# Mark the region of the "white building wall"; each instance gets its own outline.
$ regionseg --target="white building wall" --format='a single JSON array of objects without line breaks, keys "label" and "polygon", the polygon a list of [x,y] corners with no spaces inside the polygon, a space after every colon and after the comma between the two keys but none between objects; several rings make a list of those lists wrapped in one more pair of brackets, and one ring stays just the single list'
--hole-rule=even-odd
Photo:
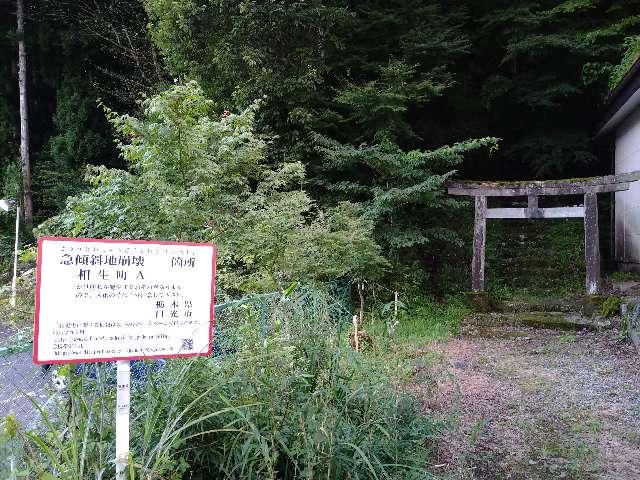
[{"label": "white building wall", "polygon": [[[618,262],[640,264],[640,182],[631,182],[629,191],[615,192],[615,257]],[[640,108],[638,108],[625,119],[616,130],[615,155],[615,174],[640,170]]]}]

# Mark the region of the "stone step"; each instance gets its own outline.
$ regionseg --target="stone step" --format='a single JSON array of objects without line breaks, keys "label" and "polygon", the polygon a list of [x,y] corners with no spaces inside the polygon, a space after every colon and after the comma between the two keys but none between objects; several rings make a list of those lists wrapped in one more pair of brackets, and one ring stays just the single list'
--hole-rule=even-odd
[{"label": "stone step", "polygon": [[590,318],[574,312],[548,311],[527,311],[525,312],[503,312],[475,313],[471,315],[465,320],[465,324],[483,327],[512,326],[522,326],[560,330],[603,329],[608,328],[612,328],[613,324],[611,320],[604,318]]}]

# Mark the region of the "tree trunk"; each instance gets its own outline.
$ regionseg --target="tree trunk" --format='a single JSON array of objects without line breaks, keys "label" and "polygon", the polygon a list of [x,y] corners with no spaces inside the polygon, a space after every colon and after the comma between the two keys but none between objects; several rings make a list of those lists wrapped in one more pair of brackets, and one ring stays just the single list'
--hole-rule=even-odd
[{"label": "tree trunk", "polygon": [[20,153],[22,177],[23,201],[23,205],[24,219],[27,231],[31,231],[33,227],[33,207],[31,185],[31,165],[29,153],[29,134],[28,121],[27,98],[26,53],[24,35],[24,4],[23,0],[16,0],[16,4],[18,48],[18,67],[20,110],[20,130],[21,134]]}]

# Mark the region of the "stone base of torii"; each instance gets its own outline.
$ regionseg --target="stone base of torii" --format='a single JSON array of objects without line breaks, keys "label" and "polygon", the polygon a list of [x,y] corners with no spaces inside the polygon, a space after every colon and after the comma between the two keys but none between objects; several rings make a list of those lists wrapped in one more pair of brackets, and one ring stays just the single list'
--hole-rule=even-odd
[{"label": "stone base of torii", "polygon": [[[486,219],[540,219],[563,218],[584,218],[586,279],[586,290],[588,294],[599,294],[601,284],[597,194],[629,190],[630,183],[640,180],[640,170],[628,173],[580,179],[540,181],[495,182],[487,181],[463,181],[453,182],[448,185],[448,194],[475,197],[475,214],[473,244],[472,277],[472,289],[475,293],[484,291]],[[584,205],[564,207],[538,208],[538,196],[562,196],[565,195],[584,195]],[[527,208],[487,208],[487,197],[524,197],[528,199]]]}]

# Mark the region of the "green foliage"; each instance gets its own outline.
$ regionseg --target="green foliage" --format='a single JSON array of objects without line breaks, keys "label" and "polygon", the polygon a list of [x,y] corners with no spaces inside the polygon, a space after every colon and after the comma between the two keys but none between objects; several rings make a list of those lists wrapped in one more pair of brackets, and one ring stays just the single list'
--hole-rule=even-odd
[{"label": "green foliage", "polygon": [[[18,157],[18,148],[14,120],[5,98],[0,96],[0,167],[3,171],[10,165],[15,164]],[[2,184],[3,192],[7,190],[5,186],[7,181],[5,173]]]},{"label": "green foliage", "polygon": [[610,80],[610,88],[612,89],[616,87],[627,73],[631,67],[640,57],[640,35],[625,38],[624,45],[624,51],[620,65],[615,66],[611,71]]},{"label": "green foliage", "polygon": [[78,194],[86,186],[80,173],[85,166],[110,163],[115,156],[111,143],[105,135],[107,127],[95,101],[95,94],[90,91],[84,81],[67,77],[57,93],[56,112],[53,119],[56,133],[49,138],[44,149],[44,155],[35,168],[34,182],[35,190],[39,193],[38,198],[41,213],[47,216],[55,213],[64,207],[67,197]]},{"label": "green foliage", "polygon": [[393,259],[401,254],[437,245],[461,245],[461,241],[454,231],[445,227],[443,220],[463,204],[446,196],[444,186],[455,172],[453,168],[462,161],[463,154],[474,149],[495,145],[495,139],[490,138],[468,141],[431,151],[416,151],[404,152],[392,143],[353,146],[342,144],[321,136],[318,141],[320,151],[324,159],[323,166],[328,178],[343,178],[334,182],[319,182],[328,190],[348,198],[354,196],[365,203],[365,217],[374,222],[378,237]]},{"label": "green foliage", "polygon": [[[365,205],[365,217],[374,222],[376,237],[398,270],[399,264],[411,265],[415,268],[431,270],[434,257],[442,258],[442,250],[461,246],[462,242],[456,231],[447,226],[447,220],[462,204],[445,195],[445,184],[456,172],[467,154],[475,150],[487,150],[495,148],[498,140],[491,137],[463,141],[447,146],[425,149],[421,135],[431,133],[411,121],[410,111],[428,108],[429,103],[443,94],[454,82],[448,67],[453,60],[468,51],[469,45],[465,36],[457,27],[454,17],[445,15],[436,4],[421,2],[371,2],[356,10],[354,17],[341,32],[349,45],[354,45],[334,67],[335,74],[344,75],[345,81],[338,87],[332,103],[323,113],[317,125],[325,131],[316,136],[317,152],[321,160],[313,163],[313,183],[321,188],[323,198],[329,201],[356,199]],[[373,34],[380,40],[374,43],[369,41]]]},{"label": "green foliage", "polygon": [[640,280],[640,273],[636,272],[615,271],[613,272],[609,272],[607,276],[607,280],[613,282],[623,282],[629,280]]},{"label": "green foliage", "polygon": [[[604,173],[610,166],[605,154],[598,154],[591,135],[610,83],[618,82],[635,59],[640,31],[639,0],[548,0],[517,2],[459,2],[388,0],[306,2],[241,0],[161,0],[97,2],[95,10],[67,0],[41,0],[30,5],[27,39],[30,55],[31,125],[36,207],[41,219],[55,213],[71,194],[79,221],[71,219],[58,232],[207,239],[232,231],[238,256],[229,258],[229,268],[240,273],[242,289],[263,288],[309,272],[313,262],[327,269],[318,278],[345,273],[364,276],[362,266],[378,254],[362,244],[343,269],[334,261],[350,242],[365,241],[371,228],[393,266],[393,278],[435,287],[460,275],[450,265],[464,260],[461,248],[468,225],[452,220],[466,214],[443,194],[443,183],[455,172],[465,178],[572,177]],[[258,97],[262,103],[251,112],[254,136],[260,141],[261,166],[239,176],[245,187],[225,185],[227,200],[217,197],[214,212],[221,220],[203,214],[212,195],[197,190],[222,183],[180,178],[180,162],[191,163],[189,148],[206,149],[192,137],[185,140],[184,160],[176,160],[175,137],[162,139],[159,131],[153,166],[137,160],[132,149],[124,166],[106,142],[105,127],[93,110],[93,99],[99,94],[118,111],[143,118],[133,100],[141,91],[150,96],[167,84],[164,62],[177,83],[196,78],[210,100],[207,116],[241,111]],[[4,190],[18,196],[15,58],[0,59],[0,69],[8,79],[0,93],[0,166],[5,173]],[[120,171],[90,169],[90,180],[103,197],[90,207],[91,197],[78,194],[88,184],[78,169],[103,164],[129,169]],[[346,224],[362,214],[369,225],[350,238],[331,222]],[[2,48],[14,49],[14,21],[7,17],[0,22]],[[180,194],[159,184],[143,168],[163,170],[162,181],[178,187]],[[276,175],[281,185],[267,188],[262,168]],[[333,234],[341,248],[319,248]],[[163,163],[159,152],[167,145],[169,154]],[[163,200],[159,210],[153,204],[154,194]],[[230,221],[237,207],[242,221]],[[192,173],[209,167],[194,163]],[[500,138],[500,150],[487,151]],[[136,137],[123,142],[135,149]],[[0,227],[10,232],[10,217]],[[256,249],[241,247],[256,239]],[[361,203],[362,210],[340,202]],[[319,260],[331,256],[332,267]],[[303,239],[287,232],[305,232]]]},{"label": "green foliage", "polygon": [[4,278],[4,283],[0,290],[0,319],[2,319],[2,325],[8,327],[12,330],[19,330],[30,331],[33,326],[35,294],[35,280],[33,270],[29,276],[19,275],[17,280],[16,301],[16,306],[12,307],[10,302],[11,296],[11,270],[12,266],[7,265],[7,274]]},{"label": "green foliage", "polygon": [[[21,190],[18,158],[19,160],[19,151],[17,142],[14,118],[4,97],[0,96],[0,198],[13,200],[19,199]],[[0,215],[0,264],[5,264],[9,262],[13,250],[15,215],[15,211],[6,212],[2,211]]]},{"label": "green foliage", "polygon": [[[615,64],[619,62],[623,39],[639,29],[637,11],[640,4],[637,0],[615,3],[599,0],[577,0],[565,1],[549,0],[538,2],[519,2],[507,7],[491,2],[471,8],[473,16],[479,18],[469,25],[475,52],[483,58],[474,68],[470,81],[479,78],[482,83],[480,101],[483,105],[492,134],[504,139],[504,157],[498,156],[499,168],[487,173],[496,178],[537,177],[583,176],[586,169],[609,168],[605,163],[599,166],[591,140],[593,125],[598,124],[600,112],[594,105],[601,105],[609,89],[607,84]],[[471,107],[466,100],[460,107],[466,110]]]},{"label": "green foliage", "polygon": [[586,169],[592,165],[594,158],[590,145],[590,137],[588,133],[574,130],[567,130],[559,127],[552,132],[535,132],[527,135],[523,135],[517,143],[507,148],[507,152],[514,157],[535,168],[534,176],[549,175],[558,175],[566,169],[568,164]]},{"label": "green foliage", "polygon": [[300,163],[292,162],[271,166],[262,161],[269,139],[254,133],[252,128],[259,101],[239,114],[224,113],[214,117],[213,105],[194,81],[183,85],[177,85],[143,102],[144,116],[140,118],[117,114],[107,109],[109,120],[121,137],[118,146],[131,171],[94,167],[89,170],[87,180],[94,187],[90,191],[69,199],[65,211],[44,223],[39,233],[106,238],[137,238],[183,240],[217,243],[219,251],[218,278],[223,289],[248,291],[271,289],[297,278],[327,279],[332,277],[374,275],[384,264],[376,244],[371,240],[369,223],[359,219],[358,206],[346,202],[321,212],[300,185],[304,182],[304,169]]},{"label": "green foliage", "polygon": [[151,19],[150,33],[174,73],[199,78],[219,107],[266,95],[258,120],[258,131],[274,132],[279,136],[266,152],[270,162],[278,163],[285,159],[299,159],[308,169],[313,195],[325,206],[344,201],[364,202],[364,216],[376,227],[376,237],[384,246],[388,259],[424,266],[423,258],[431,258],[448,245],[460,245],[460,238],[442,223],[446,210],[460,205],[445,197],[443,187],[467,152],[496,144],[493,138],[463,141],[449,147],[435,141],[427,148],[422,136],[431,136],[422,126],[417,127],[411,112],[422,111],[430,101],[442,95],[455,82],[449,66],[471,48],[459,25],[460,16],[445,13],[437,2],[401,1],[386,2],[374,1],[351,5],[340,2],[287,3],[278,1],[266,3],[231,0],[198,4],[190,1],[170,2],[149,0],[144,3]]},{"label": "green foliage", "polygon": [[[114,456],[114,452],[111,443],[114,439],[113,426],[115,422],[113,413],[115,409],[115,390],[108,388],[105,380],[105,365],[96,366],[97,383],[82,375],[76,375],[71,365],[66,365],[59,369],[59,375],[64,378],[68,387],[68,405],[60,404],[55,416],[51,416],[51,412],[38,407],[38,412],[43,425],[40,430],[26,431],[20,430],[20,439],[25,451],[25,462],[31,474],[39,478],[66,480],[101,477],[107,470]],[[64,407],[68,407],[68,416],[63,416],[62,411]]]},{"label": "green foliage", "polygon": [[[43,77],[38,85],[38,94],[55,96],[71,82],[77,86],[80,94],[90,91],[98,92],[98,96],[121,109],[134,110],[141,93],[153,91],[168,81],[158,54],[146,32],[148,20],[142,2],[135,0],[121,0],[97,1],[89,5],[72,0],[39,0],[30,5],[30,16],[27,26],[29,45],[32,51],[31,64],[33,69],[41,71]],[[43,91],[43,81],[52,87],[52,91]],[[97,114],[93,120],[102,120]],[[48,129],[53,125],[43,124]]]},{"label": "green foliage", "polygon": [[18,420],[14,415],[8,415],[0,420],[0,458],[8,461],[0,462],[0,475],[9,480],[15,480],[26,476],[26,472],[19,469],[9,467],[12,459],[15,464],[23,453],[17,440],[18,434],[20,427]]},{"label": "green foliage", "polygon": [[520,220],[494,220],[488,230],[486,271],[489,290],[496,299],[504,300],[519,296],[547,298],[561,296],[584,291],[584,229],[582,220],[566,219],[547,222]]},{"label": "green foliage", "polygon": [[608,296],[602,304],[600,313],[603,317],[608,318],[612,316],[617,315],[620,311],[621,302],[621,298],[617,296]]},{"label": "green foliage", "polygon": [[292,105],[301,100],[302,96],[313,91],[322,81],[322,52],[331,46],[332,40],[330,28],[344,13],[344,9],[337,6],[340,2],[291,2],[276,0],[270,2],[227,0],[196,3],[191,0],[172,1],[156,0],[145,0],[144,4],[150,19],[149,27],[152,38],[161,50],[173,72],[180,75],[198,78],[220,107],[229,106],[230,101],[243,105],[264,94]]},{"label": "green foliage", "polygon": [[355,143],[362,140],[373,139],[382,142],[386,140],[394,141],[400,138],[411,138],[414,134],[407,121],[406,114],[410,104],[426,102],[429,98],[439,95],[446,87],[447,83],[440,83],[435,80],[420,79],[416,72],[416,68],[398,60],[392,60],[387,64],[380,67],[379,78],[362,84],[350,83],[337,92],[335,100],[341,107],[349,109],[340,123],[350,126],[359,135],[351,139]]},{"label": "green foliage", "polygon": [[331,86],[327,84],[328,60],[341,45],[342,40],[335,35],[335,29],[349,17],[342,1],[309,2],[234,0],[199,2],[191,0],[170,1],[160,0],[144,0],[144,4],[149,18],[149,35],[161,52],[171,73],[181,79],[197,79],[218,110],[233,110],[248,104],[257,98],[263,98],[263,105],[256,119],[256,131],[276,135],[268,150],[269,160],[278,162],[302,160],[311,152],[309,130],[315,119],[315,109],[324,102]]},{"label": "green foliage", "polygon": [[[421,345],[432,340],[438,341],[445,340],[456,334],[463,318],[471,312],[466,305],[462,296],[458,295],[441,300],[416,295],[400,302],[397,318],[393,317],[392,303],[386,304],[380,308],[366,313],[365,329],[372,334],[376,340],[376,346],[380,347],[381,355],[385,356],[385,349],[397,344],[409,343]],[[387,336],[389,343],[381,345],[381,339]],[[388,328],[393,324],[393,328]]]},{"label": "green foliage", "polygon": [[[144,385],[134,383],[131,426],[131,470],[137,477],[151,480],[164,478],[295,479],[309,478],[416,479],[430,478],[425,470],[431,455],[426,445],[438,434],[438,425],[420,413],[418,404],[413,398],[397,390],[383,369],[345,345],[346,330],[321,312],[328,299],[321,292],[307,293],[303,304],[296,303],[298,293],[294,292],[287,300],[277,299],[269,313],[270,330],[266,338],[253,311],[247,303],[222,320],[221,334],[233,340],[235,353],[212,358],[169,361],[159,369],[148,363]],[[113,418],[115,389],[105,365],[99,365],[92,378],[68,368],[69,392],[68,405],[61,405],[60,416],[43,417],[44,428],[35,432],[20,431],[19,438],[32,474],[46,472],[60,479],[109,478],[113,475]]]},{"label": "green foliage", "polygon": [[[335,134],[342,142],[321,134],[316,137],[317,150],[322,160],[315,171],[314,183],[320,187],[333,199],[357,199],[365,204],[365,217],[371,220],[376,228],[376,237],[392,260],[407,264],[413,261],[424,262],[425,257],[437,255],[445,248],[460,247],[462,242],[456,232],[446,226],[446,219],[464,204],[445,195],[445,184],[455,173],[467,153],[476,150],[496,147],[497,139],[489,137],[475,140],[469,140],[427,151],[418,149],[404,150],[398,145],[414,140],[416,135],[407,121],[407,113],[411,107],[427,102],[449,86],[449,78],[441,67],[435,65],[430,73],[419,72],[407,63],[416,54],[411,47],[406,47],[406,60],[393,60],[376,71],[362,59],[352,61],[367,74],[370,80],[359,83],[351,82],[338,92],[335,99],[337,106],[333,115],[343,132]],[[393,21],[379,12],[365,11],[365,19],[371,14],[373,22]],[[433,16],[437,11],[429,6],[428,15]],[[393,27],[400,28],[392,23],[391,32],[398,34]],[[364,24],[358,24],[358,28],[369,29]],[[408,41],[401,35],[397,42]]]},{"label": "green foliage", "polygon": [[37,257],[37,251],[36,247],[32,246],[28,246],[19,251],[19,260],[22,265],[34,265],[36,261]]},{"label": "green foliage", "polygon": [[343,142],[358,143],[362,141],[379,143],[388,140],[397,142],[403,147],[435,146],[433,140],[426,138],[433,133],[421,125],[409,114],[413,111],[426,114],[425,105],[443,94],[455,81],[450,65],[470,51],[469,39],[460,28],[460,18],[451,13],[446,13],[437,2],[410,1],[371,1],[354,7],[349,21],[340,26],[336,34],[348,47],[336,53],[330,64],[337,94],[329,100],[328,109],[338,116],[328,115],[326,127],[320,122],[324,134]]}]

